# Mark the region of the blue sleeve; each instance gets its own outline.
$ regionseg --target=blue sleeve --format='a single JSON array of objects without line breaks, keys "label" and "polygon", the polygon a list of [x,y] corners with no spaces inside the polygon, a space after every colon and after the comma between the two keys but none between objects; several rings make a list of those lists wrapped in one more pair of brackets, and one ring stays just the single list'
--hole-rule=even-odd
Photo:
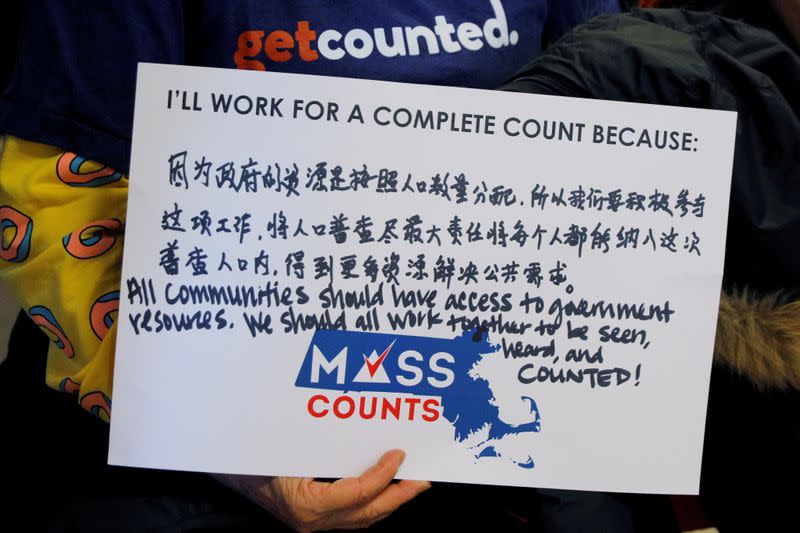
[{"label": "blue sleeve", "polygon": [[30,140],[62,147],[120,169],[127,168],[137,66],[138,62],[183,63],[184,58],[183,9],[181,0],[82,0],[78,2],[63,0],[28,0],[23,11],[20,42],[17,63],[7,90],[0,100],[0,131]]}]

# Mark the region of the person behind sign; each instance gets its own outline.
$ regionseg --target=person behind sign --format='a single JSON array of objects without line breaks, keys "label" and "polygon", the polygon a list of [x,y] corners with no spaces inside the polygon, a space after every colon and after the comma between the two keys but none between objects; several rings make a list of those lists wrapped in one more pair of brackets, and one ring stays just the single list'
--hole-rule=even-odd
[{"label": "person behind sign", "polygon": [[777,0],[761,2],[649,0],[641,4],[651,7],[694,9],[644,9],[625,16],[600,17],[575,30],[526,67],[504,90],[738,111],[738,123],[723,282],[710,391],[700,495],[721,531],[762,531],[797,522],[794,491],[784,489],[799,477],[800,393],[800,254],[796,251],[800,226],[800,53],[800,0]]},{"label": "person behind sign", "polygon": [[[53,340],[45,367],[47,385],[73,397],[81,407],[107,422],[112,412],[111,375],[119,281],[136,61],[214,66],[333,75],[490,88],[504,82],[547,43],[556,41],[566,30],[598,13],[619,10],[615,0],[533,1],[483,0],[405,3],[401,6],[359,2],[241,2],[141,0],[133,3],[86,0],[78,10],[70,3],[54,0],[35,0],[24,4],[17,68],[0,103],[0,130],[5,134],[0,163],[0,220],[3,230],[0,275],[13,289],[28,315]],[[392,450],[360,477],[331,483],[283,478],[263,479],[227,477],[223,481],[270,509],[287,523],[302,529],[365,526],[379,519],[430,486],[425,482],[390,483],[404,455]],[[3,369],[8,384],[22,383],[10,370],[33,348],[22,341]],[[28,391],[8,386],[9,404]],[[72,502],[72,490],[53,501]],[[86,490],[77,499],[89,499]]]},{"label": "person behind sign", "polygon": [[[792,247],[796,225],[793,184],[784,177],[797,174],[797,91],[798,70],[797,41],[800,37],[797,1],[773,1],[771,10],[761,3],[744,12],[734,4],[716,8],[745,19],[745,23],[734,23],[713,14],[643,11],[631,16],[603,18],[573,33],[507,88],[568,95],[738,109],[741,125],[737,147],[726,273],[726,288],[744,284],[757,289],[761,296],[723,295],[717,347],[717,368],[712,384],[709,442],[726,435],[726,444],[745,441],[749,447],[731,447],[732,453],[706,456],[706,465],[732,474],[710,479],[717,487],[727,484],[739,493],[736,505],[727,505],[732,522],[748,509],[766,509],[765,496],[757,500],[753,490],[742,490],[741,478],[774,500],[770,509],[787,502],[768,489],[773,485],[752,472],[754,467],[764,472],[797,472],[796,464],[786,461],[797,441],[791,434],[798,387],[797,306],[785,298],[762,297],[781,289],[796,289],[797,257]],[[4,244],[7,266],[20,266],[35,249],[35,237],[23,208],[5,212],[7,227],[14,228],[14,239]],[[46,306],[31,305],[32,313],[65,354],[76,344],[60,317]],[[39,146],[11,139],[0,167],[0,185],[7,186],[11,158],[51,157],[54,165],[64,152],[53,149],[42,153]],[[62,161],[67,182],[112,179],[116,171],[75,157]],[[111,404],[101,390],[87,390],[77,396],[88,409],[104,417]],[[765,389],[788,391],[766,394],[746,393],[751,402],[742,402],[741,395],[722,395],[729,403],[718,405],[719,391],[748,389],[751,383]],[[85,129],[76,127],[71,136],[86,146],[86,156],[103,160]],[[125,194],[112,184],[125,184],[120,179],[102,189],[109,203],[120,203]],[[766,439],[770,418],[779,420],[788,429],[778,438]],[[61,381],[51,375],[48,380],[68,392],[78,390],[77,382]],[[732,368],[743,375],[746,381],[720,376],[720,367]],[[37,284],[20,279],[17,286],[34,294]],[[49,132],[43,141],[68,146]],[[787,519],[784,513],[758,513],[763,521],[770,516]],[[81,385],[89,387],[93,373],[85,371]],[[175,38],[169,29],[158,34],[161,40]],[[758,441],[768,441],[775,449],[764,452]],[[124,141],[109,143],[124,155]],[[263,63],[270,57],[262,50],[254,58]],[[100,354],[94,360],[106,365],[111,357]],[[160,60],[180,62],[179,53]],[[694,2],[695,7],[706,8],[710,2]],[[703,39],[690,37],[703,29]],[[33,176],[29,170],[18,175]]]}]

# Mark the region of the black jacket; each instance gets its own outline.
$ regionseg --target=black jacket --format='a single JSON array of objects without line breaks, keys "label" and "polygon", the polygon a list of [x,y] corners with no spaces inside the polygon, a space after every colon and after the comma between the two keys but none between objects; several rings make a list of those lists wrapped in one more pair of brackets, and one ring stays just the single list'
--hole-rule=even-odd
[{"label": "black jacket", "polygon": [[[711,380],[701,482],[702,500],[720,532],[797,529],[796,490],[791,488],[800,476],[800,366],[800,302],[796,298],[800,282],[800,55],[776,23],[764,14],[767,2],[741,2],[750,6],[743,22],[714,14],[663,9],[637,10],[630,14],[596,18],[568,34],[503,88],[513,91],[738,111],[738,121],[724,275],[726,289],[748,286],[762,293],[790,289],[796,301],[770,308],[763,298],[759,308],[748,304],[748,298],[723,296],[719,319],[737,339],[739,355],[717,353]],[[794,375],[793,388],[767,387],[785,382]]]},{"label": "black jacket", "polygon": [[738,111],[738,123],[724,276],[726,287],[748,286],[765,291],[800,288],[800,55],[777,32],[711,14],[670,9],[636,10],[629,14],[599,17],[571,32],[529,65],[503,89],[512,91]]}]

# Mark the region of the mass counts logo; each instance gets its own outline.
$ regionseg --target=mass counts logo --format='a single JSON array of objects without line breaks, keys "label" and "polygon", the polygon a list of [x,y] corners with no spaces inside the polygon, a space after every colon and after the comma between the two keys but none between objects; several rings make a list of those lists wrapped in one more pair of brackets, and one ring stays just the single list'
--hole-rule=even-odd
[{"label": "mass counts logo", "polygon": [[[521,398],[530,405],[530,421],[516,425],[500,420],[498,407],[488,381],[475,373],[473,368],[484,358],[498,355],[498,347],[490,344],[485,333],[478,331],[467,332],[453,339],[345,331],[318,330],[314,334],[297,378],[295,386],[317,390],[307,400],[307,414],[315,418],[382,420],[406,420],[418,423],[432,423],[444,418],[454,429],[454,438],[458,443],[480,434],[479,443],[468,446],[476,458],[500,456],[494,445],[505,436],[540,431],[541,425],[538,407],[534,399],[527,396]],[[522,468],[534,468],[533,460],[529,457],[521,461],[511,460]]]}]

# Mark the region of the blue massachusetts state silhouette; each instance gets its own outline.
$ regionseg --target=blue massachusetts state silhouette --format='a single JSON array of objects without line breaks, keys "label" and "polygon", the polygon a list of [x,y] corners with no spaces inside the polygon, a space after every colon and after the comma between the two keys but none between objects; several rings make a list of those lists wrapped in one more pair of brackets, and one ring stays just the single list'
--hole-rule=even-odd
[{"label": "blue massachusetts state silhouette", "polygon": [[[317,330],[312,339],[295,384],[300,387],[348,392],[400,393],[441,398],[442,415],[454,429],[454,439],[461,444],[474,435],[479,441],[469,443],[469,448],[477,460],[489,457],[501,457],[494,445],[508,436],[541,431],[541,423],[538,406],[533,398],[526,396],[521,397],[530,405],[530,421],[517,425],[508,423],[501,419],[490,382],[473,370],[486,357],[503,357],[499,347],[490,343],[486,332],[473,330],[451,339],[338,330]],[[509,459],[521,468],[534,468],[533,459],[529,456],[523,460]],[[363,379],[368,374],[376,379]],[[320,368],[320,361],[328,367]]]}]

